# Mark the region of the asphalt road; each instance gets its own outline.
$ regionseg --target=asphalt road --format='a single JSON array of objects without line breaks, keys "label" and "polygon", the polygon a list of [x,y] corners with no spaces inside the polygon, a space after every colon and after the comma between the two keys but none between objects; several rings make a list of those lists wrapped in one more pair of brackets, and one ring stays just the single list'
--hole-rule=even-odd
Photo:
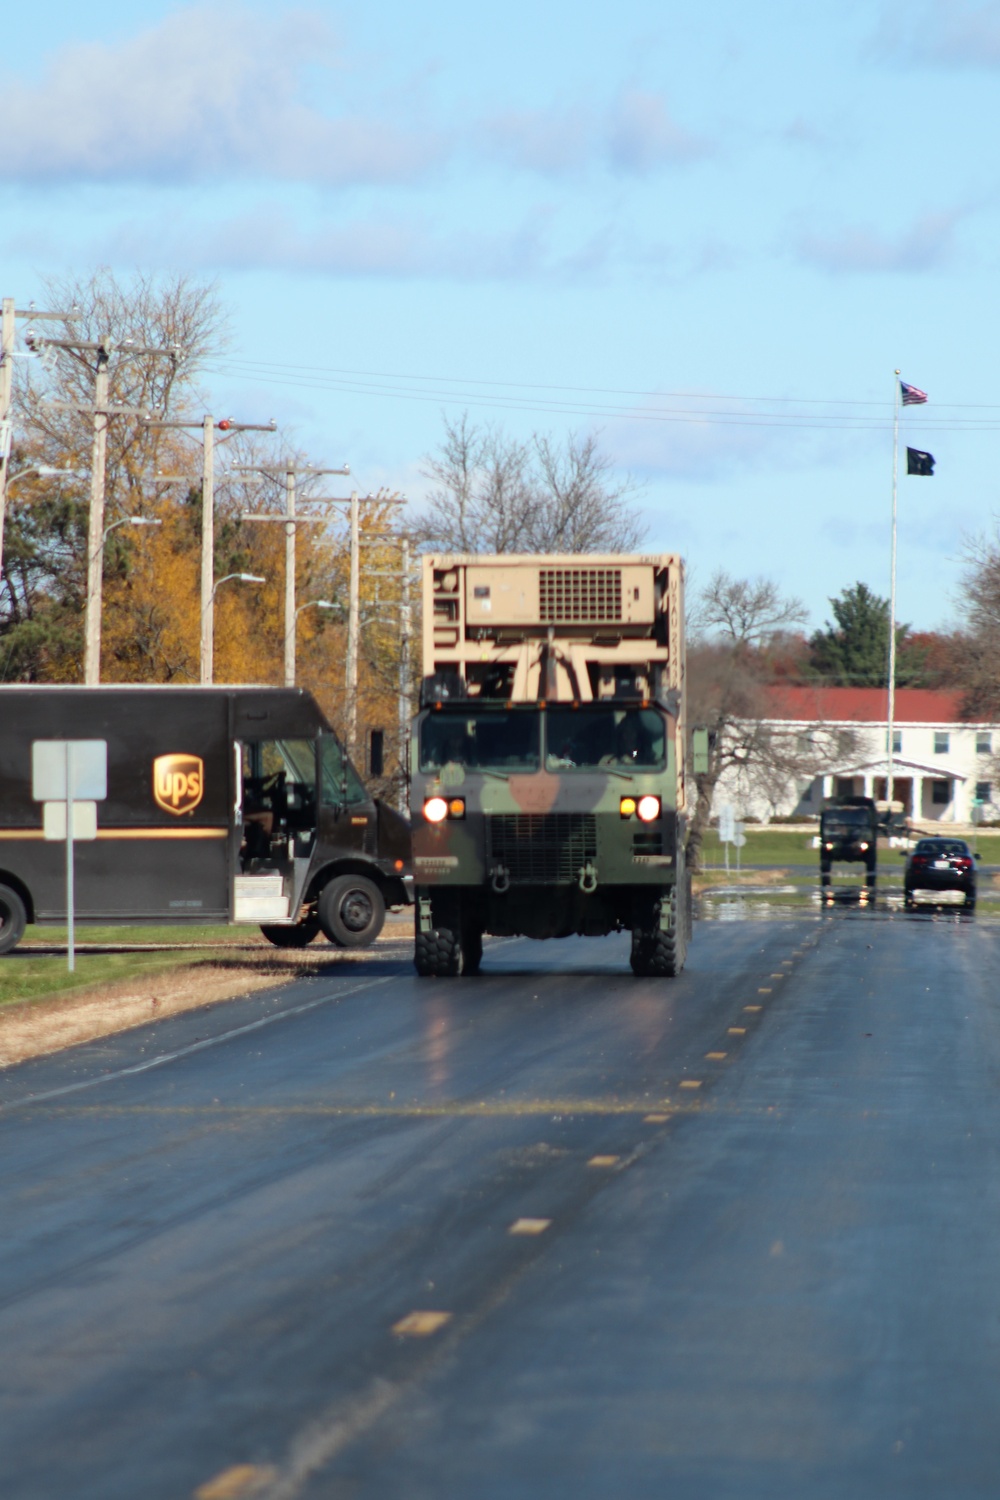
[{"label": "asphalt road", "polygon": [[994,1499],[1000,1486],[1000,1005],[1000,925],[968,917],[837,909],[795,921],[698,924],[686,974],[676,982],[632,978],[624,939],[489,945],[481,978],[418,982],[401,947],[359,966],[0,1073],[0,1495],[10,1500],[224,1500],[254,1494],[270,1500],[522,1500],[624,1496],[676,1500]]}]

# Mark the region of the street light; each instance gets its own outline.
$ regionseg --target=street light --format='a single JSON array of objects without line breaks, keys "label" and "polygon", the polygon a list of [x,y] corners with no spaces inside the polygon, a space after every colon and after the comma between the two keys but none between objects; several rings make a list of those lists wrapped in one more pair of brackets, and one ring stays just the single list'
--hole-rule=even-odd
[{"label": "street light", "polygon": [[[332,610],[339,610],[343,607],[335,602],[323,599],[318,599],[306,602],[296,607],[294,613],[293,638],[290,644],[290,649],[286,649],[286,686],[294,686],[296,679],[296,661],[297,633],[294,628],[297,623],[299,615],[305,610],[312,608],[318,608]],[[291,669],[289,675],[288,670],[289,663]]]},{"label": "street light", "polygon": [[[216,581],[207,600],[202,607],[202,620],[203,626],[206,613],[214,610],[214,603],[216,594],[222,585],[232,580],[250,583],[265,583],[266,579],[262,576],[235,572],[224,576]],[[213,642],[213,658],[203,665],[202,680],[203,684],[211,684],[214,677],[214,640]]]},{"label": "street light", "polygon": [[162,520],[137,516],[128,516],[119,519],[104,529],[102,539],[102,547],[106,541],[109,534],[115,529],[126,524],[137,526],[151,526],[158,527],[163,525]]}]

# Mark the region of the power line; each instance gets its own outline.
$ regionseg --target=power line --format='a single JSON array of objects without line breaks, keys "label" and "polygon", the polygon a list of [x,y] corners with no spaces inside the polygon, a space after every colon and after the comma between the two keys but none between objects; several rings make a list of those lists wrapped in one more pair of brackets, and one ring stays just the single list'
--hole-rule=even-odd
[{"label": "power line", "polygon": [[[283,365],[252,361],[224,361],[207,367],[211,372],[258,383],[413,401],[425,404],[460,403],[469,407],[508,410],[544,411],[552,415],[571,415],[646,422],[775,428],[824,431],[885,431],[891,424],[891,419],[858,412],[850,414],[809,412],[731,411],[708,408],[655,408],[648,411],[616,404],[521,397],[506,394],[514,383],[495,382],[501,393],[490,397],[484,392],[448,389],[429,391],[375,383],[378,378],[435,382],[441,377],[372,377],[366,381],[351,380],[333,370],[324,372],[318,367]],[[674,393],[635,393],[643,396],[697,401],[794,402],[806,405],[875,406],[880,403],[800,398],[733,397]],[[955,418],[942,420],[921,412],[921,430],[991,432],[1000,428],[1000,418]],[[965,407],[956,404],[937,408],[943,411],[999,410],[985,404]],[[525,385],[522,390],[557,390],[561,387]],[[489,386],[492,382],[469,380],[468,385]]]}]

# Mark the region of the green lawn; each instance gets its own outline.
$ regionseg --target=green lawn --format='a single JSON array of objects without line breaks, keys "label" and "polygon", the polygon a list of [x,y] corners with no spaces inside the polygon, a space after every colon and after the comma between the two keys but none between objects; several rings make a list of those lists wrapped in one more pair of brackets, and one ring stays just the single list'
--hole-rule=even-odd
[{"label": "green lawn", "polygon": [[167,951],[144,953],[97,954],[81,953],[77,955],[75,972],[68,973],[65,955],[44,956],[19,950],[0,958],[0,1006],[45,998],[144,974],[150,975],[180,967],[197,959]]},{"label": "green lawn", "polygon": [[[766,865],[780,868],[798,864],[818,864],[819,854],[812,846],[813,833],[800,830],[792,831],[773,826],[751,827],[746,828],[747,843],[740,852],[741,863],[747,865]],[[983,854],[983,864],[990,865],[1000,863],[1000,833],[980,833],[968,841]],[[725,864],[724,848],[712,829],[706,835],[703,846],[703,863],[709,868]],[[906,856],[903,851],[889,848],[882,844],[878,852],[878,868],[902,867]],[[730,869],[735,869],[737,851],[730,845],[729,856]]]}]

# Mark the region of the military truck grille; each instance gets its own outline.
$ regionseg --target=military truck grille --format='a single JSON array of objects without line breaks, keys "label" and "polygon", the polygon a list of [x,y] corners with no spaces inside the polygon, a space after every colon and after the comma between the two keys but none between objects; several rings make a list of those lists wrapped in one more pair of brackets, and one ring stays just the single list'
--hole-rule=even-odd
[{"label": "military truck grille", "polygon": [[547,623],[620,623],[622,616],[621,587],[621,570],[616,568],[540,569],[539,580],[540,621]]},{"label": "military truck grille", "polygon": [[592,814],[499,814],[486,818],[490,865],[504,865],[512,883],[574,882],[586,861],[596,859],[596,820]]}]

